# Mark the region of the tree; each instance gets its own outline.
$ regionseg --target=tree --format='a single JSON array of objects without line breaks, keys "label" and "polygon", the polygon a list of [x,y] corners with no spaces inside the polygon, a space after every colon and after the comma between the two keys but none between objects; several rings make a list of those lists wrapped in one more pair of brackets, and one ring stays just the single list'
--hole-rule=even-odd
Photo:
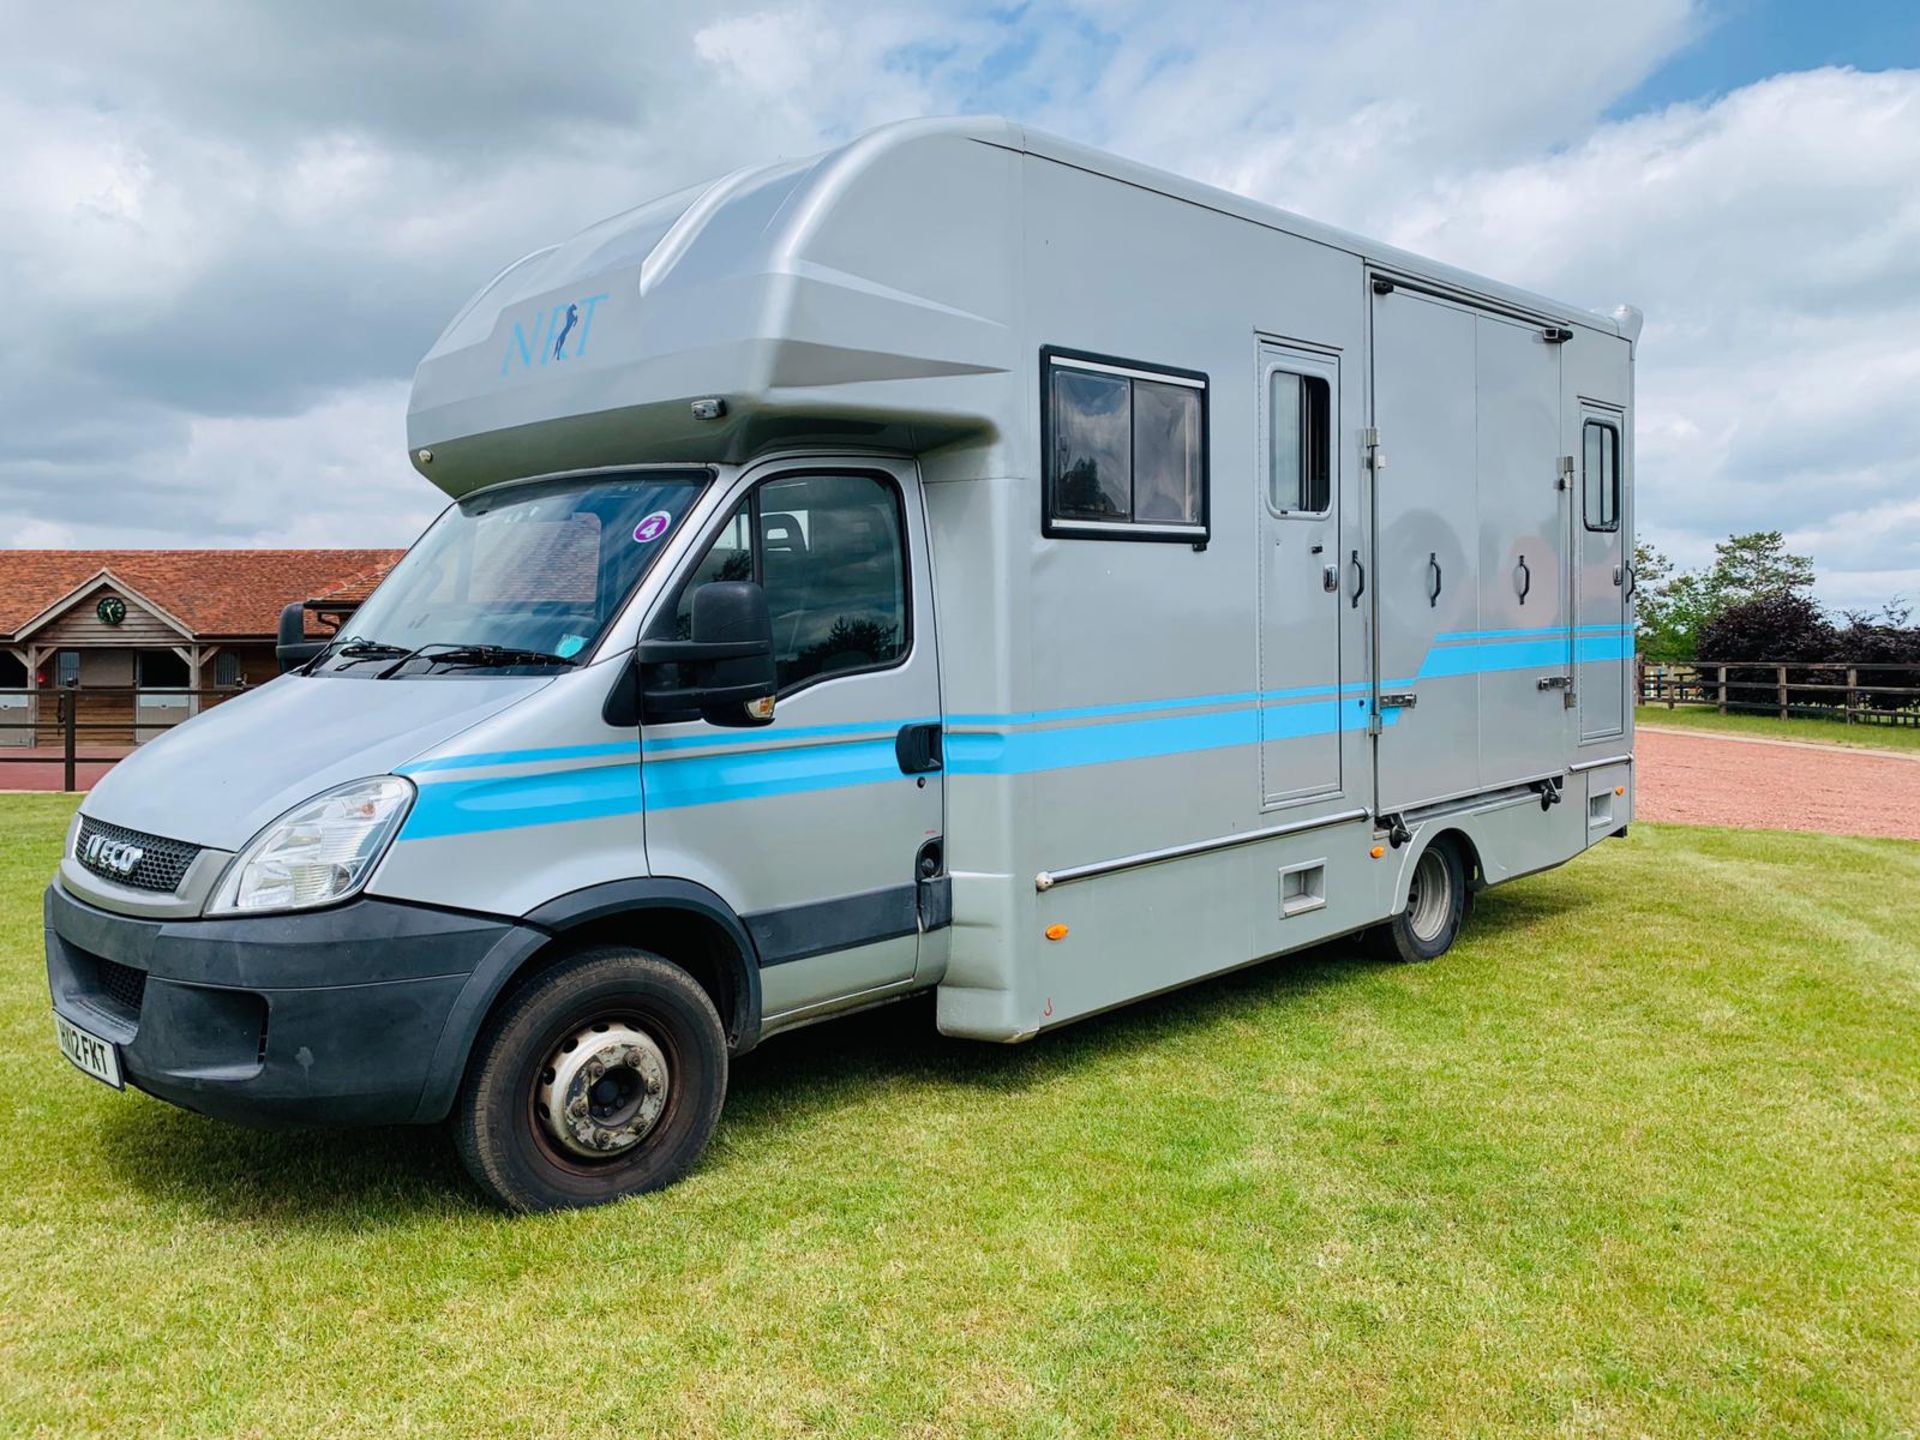
[{"label": "tree", "polygon": [[1722,611],[1728,606],[1763,597],[1798,593],[1812,589],[1815,579],[1812,558],[1788,553],[1782,532],[1775,530],[1733,535],[1715,546],[1715,561],[1707,576],[1707,589]]},{"label": "tree", "polygon": [[1704,661],[1745,660],[1771,660],[1820,661],[1832,657],[1836,633],[1816,603],[1806,596],[1789,591],[1761,595],[1733,603],[1701,627],[1697,636],[1697,656]]},{"label": "tree", "polygon": [[1707,570],[1674,573],[1671,561],[1652,545],[1636,545],[1638,648],[1645,657],[1662,662],[1695,659],[1702,631],[1733,607],[1764,598],[1802,595],[1815,582],[1812,559],[1787,552],[1781,531],[1763,531],[1733,535],[1715,546],[1715,560]]}]

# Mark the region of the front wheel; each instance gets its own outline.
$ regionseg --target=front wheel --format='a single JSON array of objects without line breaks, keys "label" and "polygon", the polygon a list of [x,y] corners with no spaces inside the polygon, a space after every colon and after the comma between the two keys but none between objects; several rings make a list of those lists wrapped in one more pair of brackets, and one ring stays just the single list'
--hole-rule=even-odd
[{"label": "front wheel", "polygon": [[526,983],[490,1020],[478,1040],[454,1118],[455,1146],[473,1179],[495,1202],[512,1211],[531,1212],[590,1206],[664,1187],[687,1173],[704,1149],[722,1110],[729,1073],[725,1032],[711,999],[686,971],[653,954],[622,947],[597,947],[566,958]]},{"label": "front wheel", "polygon": [[1467,870],[1456,846],[1443,838],[1429,845],[1416,861],[1405,908],[1373,932],[1377,948],[1388,958],[1406,962],[1421,962],[1434,960],[1451,948],[1463,924],[1468,904]]}]

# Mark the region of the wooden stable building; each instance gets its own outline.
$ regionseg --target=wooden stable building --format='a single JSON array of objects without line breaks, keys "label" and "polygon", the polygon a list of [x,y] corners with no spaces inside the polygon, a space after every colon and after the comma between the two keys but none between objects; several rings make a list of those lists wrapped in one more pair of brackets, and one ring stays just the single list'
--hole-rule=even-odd
[{"label": "wooden stable building", "polygon": [[403,552],[395,550],[15,550],[0,550],[0,745],[58,744],[61,706],[46,704],[48,690],[70,693],[87,748],[134,745],[219,699],[278,674],[275,650],[280,612],[292,602],[307,604],[309,634],[326,634],[368,594]]}]

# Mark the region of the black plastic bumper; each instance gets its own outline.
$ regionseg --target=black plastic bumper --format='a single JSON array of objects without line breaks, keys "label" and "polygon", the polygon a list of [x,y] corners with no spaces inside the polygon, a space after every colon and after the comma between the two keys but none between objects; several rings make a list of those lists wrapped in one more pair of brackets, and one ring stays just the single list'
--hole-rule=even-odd
[{"label": "black plastic bumper", "polygon": [[500,979],[547,938],[545,932],[508,921],[368,898],[301,915],[161,922],[112,914],[77,901],[54,884],[45,895],[47,962],[54,1007],[75,1024],[117,1044],[126,1080],[161,1099],[228,1120],[256,1124],[362,1125],[437,1120],[450,1108],[474,1035]]}]

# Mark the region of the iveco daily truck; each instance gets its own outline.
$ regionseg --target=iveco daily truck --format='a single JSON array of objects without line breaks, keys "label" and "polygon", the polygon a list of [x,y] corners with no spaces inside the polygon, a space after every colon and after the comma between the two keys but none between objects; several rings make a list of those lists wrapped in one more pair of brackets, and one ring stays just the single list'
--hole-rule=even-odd
[{"label": "iveco daily truck", "polygon": [[694,1164],[721,1114],[730,1060],[776,1031],[931,989],[943,1033],[1012,1042],[1192,980],[1362,930],[1405,960],[1446,951],[1477,888],[1564,862],[1629,822],[1634,311],[1585,312],[998,120],[897,124],[818,157],[744,170],[629,211],[508,267],[461,310],[417,369],[408,422],[412,463],[451,503],[364,606],[323,646],[288,648],[288,674],[145,745],[87,796],[45,901],[48,968],[61,1047],[95,1077],[231,1121],[333,1125],[447,1121],[479,1186],[515,1210],[591,1204],[669,1184]]}]

